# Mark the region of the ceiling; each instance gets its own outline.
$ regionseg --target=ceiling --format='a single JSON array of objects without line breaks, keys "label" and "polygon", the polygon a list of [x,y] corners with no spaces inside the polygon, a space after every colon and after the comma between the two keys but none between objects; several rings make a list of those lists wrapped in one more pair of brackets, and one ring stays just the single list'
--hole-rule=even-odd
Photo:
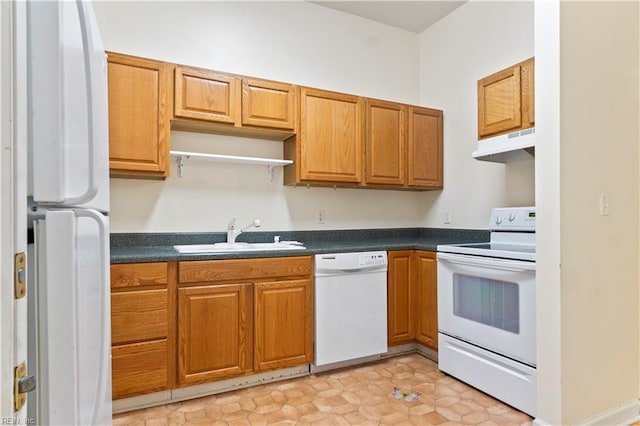
[{"label": "ceiling", "polygon": [[312,3],[358,16],[416,33],[420,33],[440,19],[462,5],[466,1],[431,1],[427,0],[417,1],[335,1],[311,1]]}]

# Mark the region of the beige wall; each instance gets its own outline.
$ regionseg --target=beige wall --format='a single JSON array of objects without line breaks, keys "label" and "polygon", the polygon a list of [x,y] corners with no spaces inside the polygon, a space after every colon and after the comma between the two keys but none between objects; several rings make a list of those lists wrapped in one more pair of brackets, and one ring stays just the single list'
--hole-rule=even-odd
[{"label": "beige wall", "polygon": [[534,2],[468,2],[451,13],[420,34],[420,97],[423,102],[443,109],[445,115],[444,128],[445,148],[444,173],[445,189],[440,193],[426,194],[422,202],[427,206],[423,224],[427,226],[444,226],[442,221],[445,210],[449,210],[452,220],[451,227],[474,227],[487,228],[490,208],[504,206],[525,206],[534,205],[535,198],[534,183],[534,159],[506,165],[475,160],[471,155],[477,144],[477,80],[534,55]]},{"label": "beige wall", "polygon": [[[106,49],[115,51],[390,100],[445,108],[445,191],[421,192],[282,187],[280,169],[268,183],[264,167],[219,165],[192,160],[186,165],[184,178],[178,180],[172,163],[172,177],[163,182],[111,179],[112,232],[223,231],[231,216],[247,223],[255,217],[261,217],[264,229],[323,229],[428,226],[486,228],[490,208],[499,205],[524,205],[533,203],[533,161],[511,166],[481,163],[470,158],[475,144],[475,79],[532,55],[532,3],[504,2],[483,2],[464,5],[454,12],[460,15],[439,27],[445,31],[421,36],[305,2],[95,2],[96,14]],[[282,143],[226,137],[172,132],[173,149],[191,148],[208,152],[281,158]],[[479,25],[474,16],[493,17],[496,22],[509,22],[513,25],[499,31]],[[474,61],[462,64],[463,59],[499,38],[509,41],[500,49],[489,49],[487,54],[474,54]],[[452,224],[443,225],[443,208],[451,209]],[[315,223],[315,211],[325,210],[325,225]],[[457,61],[457,73],[449,74],[446,69]],[[474,42],[460,49],[463,38]],[[445,50],[429,47],[431,42]],[[472,30],[473,38],[463,35]]]},{"label": "beige wall", "polygon": [[[638,65],[639,43],[638,2],[561,2],[560,12],[561,90],[560,179],[561,211],[563,420],[572,423],[618,405],[638,398],[638,380],[640,360],[638,349],[638,169],[639,128],[638,119]],[[600,216],[599,201],[601,192],[608,195],[610,208],[610,216]]]},{"label": "beige wall", "polygon": [[[536,11],[536,84],[544,84],[548,91],[536,93],[538,141],[536,166],[538,223],[538,327],[539,418],[554,424],[572,424],[597,421],[619,407],[632,407],[631,415],[637,415],[639,388],[639,273],[638,268],[639,164],[639,53],[638,2],[545,2]],[[608,195],[610,212],[606,217],[600,214],[600,194]]]}]

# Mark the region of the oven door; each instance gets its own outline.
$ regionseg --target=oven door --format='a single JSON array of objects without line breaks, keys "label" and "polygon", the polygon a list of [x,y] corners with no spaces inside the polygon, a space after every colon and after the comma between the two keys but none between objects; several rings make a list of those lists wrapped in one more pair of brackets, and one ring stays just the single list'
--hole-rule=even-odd
[{"label": "oven door", "polygon": [[531,262],[447,253],[438,253],[438,320],[440,332],[525,363],[535,367],[536,361],[535,262]]}]

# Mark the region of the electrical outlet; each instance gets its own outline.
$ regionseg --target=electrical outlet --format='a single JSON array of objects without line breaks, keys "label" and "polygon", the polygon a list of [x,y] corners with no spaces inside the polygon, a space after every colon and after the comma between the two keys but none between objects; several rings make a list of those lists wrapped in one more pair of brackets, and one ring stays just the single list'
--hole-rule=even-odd
[{"label": "electrical outlet", "polygon": [[443,221],[444,224],[450,224],[451,222],[451,214],[449,210],[447,209],[448,210],[444,210]]},{"label": "electrical outlet", "polygon": [[323,210],[317,210],[316,213],[316,223],[319,224],[324,224],[325,220],[325,211]]}]

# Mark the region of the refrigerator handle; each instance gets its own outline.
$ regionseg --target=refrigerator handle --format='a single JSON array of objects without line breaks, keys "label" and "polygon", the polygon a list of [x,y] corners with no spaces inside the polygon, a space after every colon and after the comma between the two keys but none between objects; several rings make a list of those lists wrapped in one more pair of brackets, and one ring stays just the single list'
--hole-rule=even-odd
[{"label": "refrigerator handle", "polygon": [[82,217],[92,219],[97,223],[99,229],[100,247],[100,283],[103,294],[101,308],[103,312],[101,316],[102,319],[101,330],[102,335],[100,339],[100,376],[99,391],[97,392],[91,424],[97,424],[102,402],[107,396],[110,371],[110,343],[111,339],[110,332],[110,286],[108,262],[109,245],[108,238],[108,231],[105,217],[100,213],[94,210],[73,210],[76,217]]},{"label": "refrigerator handle", "polygon": [[90,56],[93,49],[91,35],[89,31],[87,14],[83,0],[76,2],[81,30],[84,64],[85,78],[87,94],[87,130],[88,166],[89,169],[87,187],[86,191],[82,194],[64,199],[63,203],[69,205],[77,205],[86,203],[92,200],[97,195],[98,191],[97,183],[99,179],[96,165],[99,161],[95,147],[96,142],[94,135],[94,100],[92,75],[100,70],[92,70]]}]

